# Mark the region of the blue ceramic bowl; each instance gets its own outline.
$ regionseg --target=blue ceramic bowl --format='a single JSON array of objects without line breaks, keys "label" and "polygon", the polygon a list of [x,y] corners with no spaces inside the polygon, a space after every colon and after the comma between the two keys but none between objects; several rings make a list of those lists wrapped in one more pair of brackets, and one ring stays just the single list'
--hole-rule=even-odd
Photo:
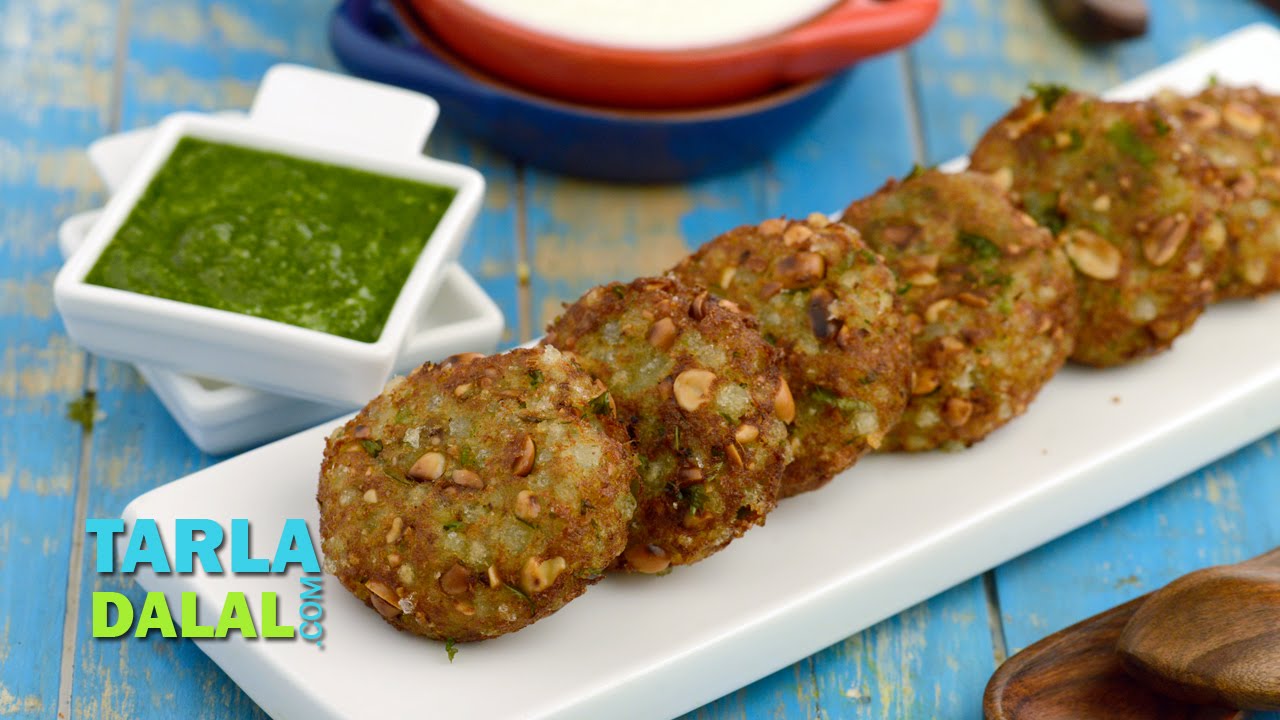
[{"label": "blue ceramic bowl", "polygon": [[758,162],[809,124],[834,97],[841,83],[842,75],[791,87],[749,102],[693,111],[628,111],[578,105],[532,95],[469,68],[440,45],[414,18],[390,0],[343,0],[330,19],[330,40],[336,57],[351,73],[373,80],[407,87],[429,94],[443,106],[442,118],[520,161],[559,172],[605,180],[641,182],[677,181],[725,172]]}]

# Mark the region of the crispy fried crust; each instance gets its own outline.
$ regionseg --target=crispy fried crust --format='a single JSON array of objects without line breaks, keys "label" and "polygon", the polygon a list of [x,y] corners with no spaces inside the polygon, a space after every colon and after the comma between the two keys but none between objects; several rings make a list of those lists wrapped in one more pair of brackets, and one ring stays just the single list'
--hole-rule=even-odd
[{"label": "crispy fried crust", "polygon": [[905,324],[897,306],[895,276],[882,260],[863,243],[856,230],[815,213],[806,221],[768,220],[757,226],[743,226],[713,239],[670,271],[687,282],[701,283],[756,315],[765,338],[782,350],[785,375],[797,407],[791,442],[795,458],[784,474],[784,497],[821,487],[836,474],[851,466],[863,452],[878,447],[906,406],[911,354]]},{"label": "crispy fried crust", "polygon": [[1095,366],[1117,365],[1168,349],[1178,335],[1189,329],[1213,295],[1215,281],[1225,261],[1221,239],[1223,229],[1216,218],[1220,185],[1211,167],[1153,102],[1115,103],[1077,93],[1053,94],[1026,99],[987,132],[973,152],[972,169],[993,175],[1037,221],[1054,232],[1077,270],[1081,320],[1072,359]]},{"label": "crispy fried crust", "polygon": [[626,285],[616,283],[590,290],[549,327],[545,341],[575,355],[584,368],[607,384],[621,419],[627,424],[641,460],[640,477],[633,491],[638,501],[628,549],[619,563],[623,569],[658,572],[670,565],[691,564],[717,551],[751,527],[762,523],[775,505],[782,471],[790,458],[786,427],[775,408],[782,383],[775,350],[762,340],[751,319],[720,304],[701,289],[690,288],[669,279],[640,279]]},{"label": "crispy fried crust", "polygon": [[552,347],[487,357],[457,356],[437,366],[429,363],[393,385],[328,438],[318,492],[326,570],[397,628],[436,639],[479,640],[515,631],[559,609],[596,581],[623,550],[635,502],[630,493],[637,461],[607,403],[604,387]]},{"label": "crispy fried crust", "polygon": [[874,195],[851,204],[842,219],[860,230],[867,244],[883,256],[900,278],[900,294],[913,340],[912,397],[902,419],[886,440],[885,449],[918,451],[939,448],[956,449],[973,444],[1024,411],[1042,387],[1066,361],[1076,329],[1076,301],[1072,266],[1050,234],[1009,202],[995,182],[978,173],[944,174],[930,169],[900,182],[892,181]]},{"label": "crispy fried crust", "polygon": [[1254,87],[1234,87],[1215,85],[1190,98],[1166,92],[1157,96],[1156,102],[1168,112],[1173,123],[1185,132],[1194,146],[1220,170],[1227,188],[1223,217],[1225,221],[1228,261],[1218,279],[1218,298],[1228,298],[1257,296],[1280,289],[1280,97],[1269,95]]}]

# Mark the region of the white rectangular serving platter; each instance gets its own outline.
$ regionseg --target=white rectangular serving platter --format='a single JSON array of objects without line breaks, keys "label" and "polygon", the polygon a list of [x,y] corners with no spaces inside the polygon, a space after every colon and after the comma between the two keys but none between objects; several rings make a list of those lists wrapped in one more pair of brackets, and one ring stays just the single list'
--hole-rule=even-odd
[{"label": "white rectangular serving platter", "polygon": [[[817,651],[926,598],[1134,500],[1280,425],[1280,295],[1265,300],[1217,305],[1168,353],[1130,367],[1101,371],[1069,367],[1048,385],[1026,415],[967,452],[870,457],[822,490],[785,501],[762,527],[715,556],[665,577],[610,577],[559,613],[525,630],[485,643],[464,645],[451,665],[442,645],[398,633],[327,577],[324,650],[302,642],[202,641],[199,646],[276,718],[663,718],[689,710]],[[249,518],[257,538],[276,538],[285,518],[304,517],[317,533],[316,480],[327,425],[307,431],[151,491],[125,508],[126,521],[148,516],[167,526],[179,517]],[[1143,96],[1167,85],[1191,91],[1214,73],[1224,83],[1258,83],[1280,91],[1280,32],[1255,25],[1123,86],[1117,95]],[[299,583],[295,577],[156,575],[140,571],[137,579],[147,590],[195,591],[210,615],[228,591],[279,591],[283,617],[297,617]]]}]

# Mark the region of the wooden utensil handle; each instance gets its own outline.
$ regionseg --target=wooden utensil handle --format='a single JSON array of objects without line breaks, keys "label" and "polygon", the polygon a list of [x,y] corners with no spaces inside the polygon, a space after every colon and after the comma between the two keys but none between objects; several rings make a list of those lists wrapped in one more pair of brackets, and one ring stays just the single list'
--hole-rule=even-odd
[{"label": "wooden utensil handle", "polygon": [[[1243,563],[1252,566],[1264,568],[1271,568],[1280,570],[1280,546],[1268,552],[1263,554]],[[1280,4],[1280,0],[1276,1]]]},{"label": "wooden utensil handle", "polygon": [[1139,36],[1145,34],[1148,24],[1148,9],[1145,0],[1046,0],[1048,7],[1057,20],[1073,33],[1087,40],[1114,40]]},{"label": "wooden utensil handle", "polygon": [[1152,594],[1137,611],[1117,639],[1116,648],[1126,670],[1153,690],[1185,702],[1221,705],[1249,710],[1280,710],[1280,547],[1241,563],[1204,568],[1179,578]]}]

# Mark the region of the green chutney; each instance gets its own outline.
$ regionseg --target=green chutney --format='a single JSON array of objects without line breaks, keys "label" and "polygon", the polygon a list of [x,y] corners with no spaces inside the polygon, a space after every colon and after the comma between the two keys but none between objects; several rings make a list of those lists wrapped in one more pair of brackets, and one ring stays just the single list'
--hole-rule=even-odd
[{"label": "green chutney", "polygon": [[190,137],[180,140],[86,278],[88,283],[274,320],[364,342],[376,341],[420,252],[456,194],[454,189]]}]

